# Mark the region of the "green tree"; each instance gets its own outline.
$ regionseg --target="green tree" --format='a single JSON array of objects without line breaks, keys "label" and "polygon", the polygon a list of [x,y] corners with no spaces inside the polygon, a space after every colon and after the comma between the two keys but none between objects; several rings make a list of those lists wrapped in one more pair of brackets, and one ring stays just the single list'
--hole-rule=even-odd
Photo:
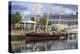
[{"label": "green tree", "polygon": [[[39,22],[37,18],[36,21],[37,23],[38,21],[38,24],[42,25],[46,25],[46,20],[48,19],[44,18],[40,18],[42,19],[39,19]],[[48,21],[48,25],[52,25],[52,22]],[[33,17],[30,19],[33,21],[35,21],[35,18]]]},{"label": "green tree", "polygon": [[17,13],[11,15],[11,21],[12,25],[13,23],[17,23],[21,20],[21,16],[19,12],[15,12]]},{"label": "green tree", "polygon": [[[35,17],[32,17],[31,20],[34,21],[35,21]],[[38,19],[36,19],[36,22],[38,22]]]},{"label": "green tree", "polygon": [[30,19],[33,21],[35,21],[35,18],[33,17]]},{"label": "green tree", "polygon": [[[41,18],[38,23],[41,25],[46,25],[46,20],[48,19],[44,18]],[[52,25],[52,22],[48,21],[48,25]]]}]

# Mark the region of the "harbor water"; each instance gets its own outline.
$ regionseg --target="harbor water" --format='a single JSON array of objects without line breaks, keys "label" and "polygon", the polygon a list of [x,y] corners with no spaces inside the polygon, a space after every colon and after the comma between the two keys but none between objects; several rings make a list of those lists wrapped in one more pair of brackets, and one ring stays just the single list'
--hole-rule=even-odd
[{"label": "harbor water", "polygon": [[[60,50],[64,50],[73,49],[77,49],[78,47],[78,45],[77,34],[76,35],[72,36],[74,35],[68,37],[68,39],[66,40],[54,40],[42,41],[36,42],[38,41],[34,42],[30,42],[28,43],[26,42],[24,46],[20,48],[18,48],[13,52],[30,52],[43,51],[49,51]],[[76,37],[75,38],[75,36],[76,36]]]}]

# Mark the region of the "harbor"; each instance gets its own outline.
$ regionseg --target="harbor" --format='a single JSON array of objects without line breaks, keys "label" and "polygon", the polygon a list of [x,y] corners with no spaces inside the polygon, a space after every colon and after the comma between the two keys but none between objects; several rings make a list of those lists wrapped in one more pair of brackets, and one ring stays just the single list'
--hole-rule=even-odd
[{"label": "harbor", "polygon": [[[77,49],[78,48],[78,45],[77,45],[78,43],[77,43],[77,40],[49,40],[49,41],[39,41],[39,42],[31,42],[31,43],[26,43],[24,45],[19,47],[20,44],[17,45],[16,48],[13,51],[15,53],[15,52],[34,52],[34,51],[37,51],[38,52],[38,51],[68,50],[68,49]],[[21,43],[21,45],[23,44]],[[20,41],[21,42],[21,41]],[[18,43],[19,43],[19,42]]]},{"label": "harbor", "polygon": [[[9,39],[10,45],[9,47],[11,48],[10,52],[13,53],[19,52],[17,53],[24,52],[31,52],[46,51],[64,50],[73,49],[78,49],[78,10],[76,5],[59,4],[54,4],[38,3],[30,3],[30,6],[32,7],[28,7],[29,4],[25,3],[26,4],[25,9],[27,8],[28,9],[24,11],[22,8],[22,12],[20,11],[12,11],[16,8],[17,8],[14,4],[14,2],[12,3],[11,1],[11,5],[12,4],[14,5],[12,6],[9,7],[13,7],[12,10],[11,14],[9,14],[11,20],[10,24],[11,22],[10,27],[9,35],[10,41]],[[21,3],[24,4],[24,2]],[[22,6],[18,7],[20,8]],[[21,4],[17,4],[19,5]]]},{"label": "harbor", "polygon": [[[61,39],[61,38],[55,38],[56,36],[51,37],[50,35],[49,36],[46,36],[46,35],[43,36],[43,35],[40,34],[38,33],[39,35],[37,36],[35,35],[35,36],[29,36],[29,33],[28,36],[24,35],[21,36],[21,35],[18,35],[16,36],[15,35],[13,37],[15,37],[15,38],[12,38],[12,52],[34,52],[34,51],[53,51],[53,50],[68,50],[68,49],[77,49],[78,48],[78,34],[77,33],[71,33],[67,35],[67,39],[64,39],[64,38]],[[31,33],[30,35],[32,35]],[[40,35],[42,36],[40,37]],[[77,31],[76,31],[77,32]],[[42,37],[42,38],[41,38]],[[50,37],[50,38],[49,38]]]}]

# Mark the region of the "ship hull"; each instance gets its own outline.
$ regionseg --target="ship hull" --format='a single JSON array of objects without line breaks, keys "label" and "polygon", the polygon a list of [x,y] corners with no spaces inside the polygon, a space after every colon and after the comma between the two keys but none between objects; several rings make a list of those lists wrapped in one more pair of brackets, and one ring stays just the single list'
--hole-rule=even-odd
[{"label": "ship hull", "polygon": [[67,38],[67,34],[54,34],[42,33],[44,34],[40,33],[30,33],[26,34],[26,42],[31,42],[35,41],[33,42],[37,41],[41,41],[54,40],[66,40]]}]

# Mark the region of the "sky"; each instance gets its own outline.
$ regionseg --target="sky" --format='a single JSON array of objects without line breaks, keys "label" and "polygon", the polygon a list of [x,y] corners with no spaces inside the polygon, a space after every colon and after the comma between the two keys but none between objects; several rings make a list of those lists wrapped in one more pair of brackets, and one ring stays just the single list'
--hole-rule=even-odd
[{"label": "sky", "polygon": [[[67,4],[61,4],[47,3],[38,3],[38,4],[34,2],[26,2],[16,1],[12,1],[10,5],[11,5],[11,13],[14,14],[14,13],[19,12],[23,18],[25,15],[37,15],[35,14],[39,15],[43,15],[43,13],[47,13],[48,11],[48,9],[50,9],[50,13],[53,13],[55,15],[56,14],[60,14],[61,13],[65,15],[66,14],[73,14],[71,13],[76,14],[74,13],[78,12],[78,6],[77,5],[73,5],[69,4],[71,5]],[[48,7],[49,5],[50,7],[51,8]],[[36,7],[37,6],[39,7]],[[36,10],[37,10],[37,11],[36,12]],[[60,13],[60,11],[61,11],[61,12]]]}]

